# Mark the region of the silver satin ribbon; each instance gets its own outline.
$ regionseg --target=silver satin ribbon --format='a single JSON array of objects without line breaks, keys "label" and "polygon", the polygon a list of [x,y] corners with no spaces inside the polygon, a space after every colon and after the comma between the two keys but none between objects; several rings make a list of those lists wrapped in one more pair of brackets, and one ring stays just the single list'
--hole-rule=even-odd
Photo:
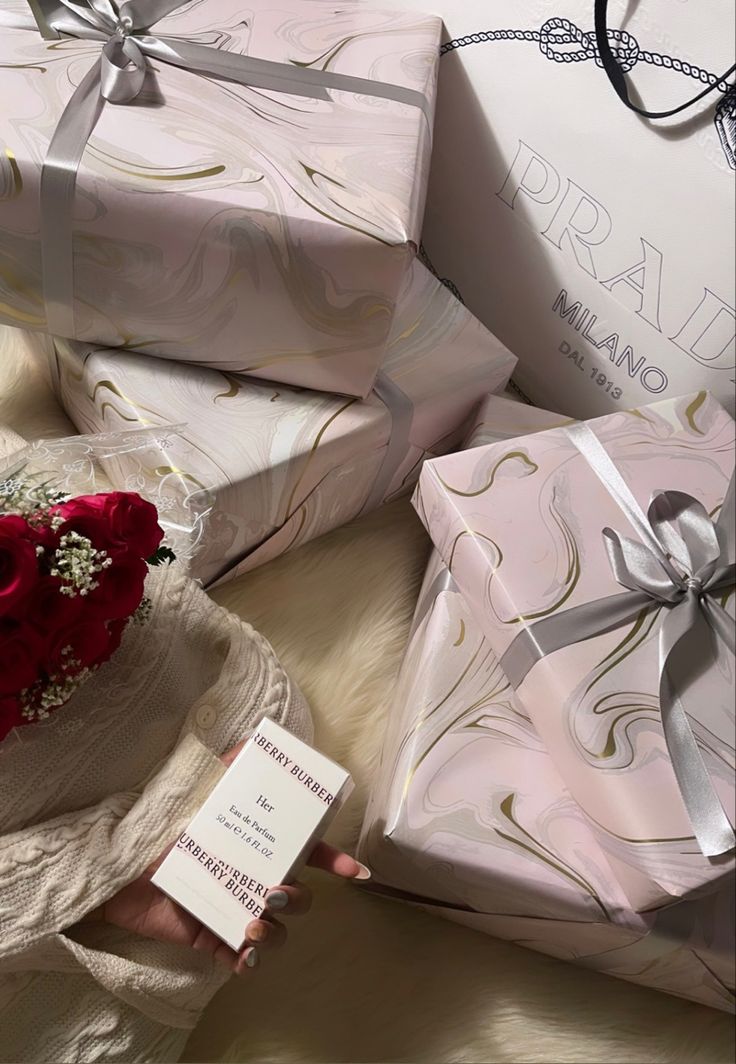
[{"label": "silver satin ribbon", "polygon": [[457,592],[458,588],[449,569],[443,565],[442,569],[438,572],[426,589],[423,588],[416,606],[409,635],[407,641],[409,643],[433,607],[439,595],[449,591]]},{"label": "silver satin ribbon", "polygon": [[163,36],[152,36],[148,30],[159,20],[182,6],[188,0],[130,0],[119,5],[115,0],[27,0],[42,36],[49,41],[65,37],[101,42],[101,53],[75,90],[62,113],[48,148],[41,175],[42,284],[49,333],[74,338],[73,204],[78,171],[83,153],[106,103],[128,104],[141,93],[151,58],[206,76],[231,80],[244,85],[319,99],[328,99],[327,88],[384,98],[420,108],[430,121],[430,109],[424,94],[402,86],[326,71],[297,67]]},{"label": "silver satin ribbon", "polygon": [[602,531],[614,577],[627,591],[541,619],[519,633],[499,661],[512,686],[516,689],[536,662],[562,648],[618,628],[646,608],[658,608],[663,612],[659,632],[659,696],[664,736],[680,791],[701,851],[710,858],[733,851],[736,837],[713,785],[688,720],[687,701],[690,680],[702,671],[701,634],[707,632],[712,653],[712,673],[717,697],[722,683],[726,697],[730,697],[725,675],[728,657],[733,658],[736,641],[733,622],[716,598],[734,585],[736,577],[736,473],[732,476],[718,519],[714,522],[700,502],[679,490],[656,493],[645,515],[602,444],[586,424],[575,424],[564,430],[641,537],[636,542],[607,527]]},{"label": "silver satin ribbon", "polygon": [[391,418],[391,426],[389,439],[382,463],[368,497],[361,508],[360,513],[372,511],[383,503],[393,480],[409,451],[410,445],[410,434],[414,411],[414,403],[395,382],[383,372],[378,373],[372,390],[387,409]]}]

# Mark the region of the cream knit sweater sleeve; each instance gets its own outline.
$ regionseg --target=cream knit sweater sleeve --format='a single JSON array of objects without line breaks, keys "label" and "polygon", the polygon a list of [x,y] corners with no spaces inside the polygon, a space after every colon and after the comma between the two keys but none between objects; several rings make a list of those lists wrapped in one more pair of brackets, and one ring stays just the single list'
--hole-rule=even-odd
[{"label": "cream knit sweater sleeve", "polygon": [[62,969],[68,967],[67,946],[58,936],[140,874],[180,832],[217,781],[223,770],[221,763],[194,735],[186,735],[140,794],[130,791],[110,795],[93,807],[71,812],[0,838],[0,971],[32,970],[40,956],[46,968],[56,956]]}]

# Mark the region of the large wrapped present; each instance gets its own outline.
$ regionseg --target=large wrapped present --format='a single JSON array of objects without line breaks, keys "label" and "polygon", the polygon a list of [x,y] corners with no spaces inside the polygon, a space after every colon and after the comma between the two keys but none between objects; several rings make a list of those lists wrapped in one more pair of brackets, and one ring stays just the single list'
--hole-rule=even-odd
[{"label": "large wrapped present", "polygon": [[[475,929],[575,963],[726,1010],[734,1008],[734,907],[733,882],[709,896],[640,914],[632,911],[588,820],[565,785],[536,728],[511,689],[494,654],[438,553],[434,553],[425,577],[405,657],[396,685],[379,770],[369,801],[358,852],[374,873],[371,890],[404,900]],[[519,409],[519,427],[530,432],[534,416],[544,428],[545,412]],[[508,419],[502,400],[491,400],[488,415]]]},{"label": "large wrapped present", "polygon": [[438,18],[316,0],[250,0],[133,0],[127,3],[60,0],[6,0],[0,18],[0,220],[0,320],[21,327],[340,393],[366,396],[384,356],[398,295],[419,241],[430,152],[440,27]]},{"label": "large wrapped present", "polygon": [[734,812],[733,594],[734,574],[734,424],[714,398],[702,393],[470,450],[425,465],[414,503],[477,623],[595,837],[632,911],[645,913],[733,882]]},{"label": "large wrapped present", "polygon": [[[515,380],[534,403],[586,418],[708,388],[733,414],[736,349],[736,240],[734,182],[736,162],[736,91],[732,77],[720,77],[734,62],[735,7],[732,0],[674,4],[668,0],[608,4],[608,39],[632,99],[637,95],[644,109],[664,113],[707,91],[696,104],[669,118],[646,120],[626,107],[615,91],[603,65],[592,0],[546,0],[510,5],[504,0],[435,0],[431,9],[442,17],[448,33],[442,47],[435,141],[422,241],[436,269],[455,283],[467,305],[521,359]],[[421,9],[422,0],[395,0],[401,8]]]},{"label": "large wrapped present", "polygon": [[[96,433],[154,425],[181,426],[146,463],[162,478],[180,478],[194,491],[205,488],[212,493],[212,511],[195,572],[206,584],[245,572],[408,490],[415,483],[423,458],[445,452],[459,443],[482,397],[505,386],[516,359],[417,261],[407,281],[376,390],[364,401],[269,385],[214,370],[60,341],[52,377],[63,405],[81,432]],[[116,460],[105,467],[116,487],[133,487],[141,472],[138,465]]]}]

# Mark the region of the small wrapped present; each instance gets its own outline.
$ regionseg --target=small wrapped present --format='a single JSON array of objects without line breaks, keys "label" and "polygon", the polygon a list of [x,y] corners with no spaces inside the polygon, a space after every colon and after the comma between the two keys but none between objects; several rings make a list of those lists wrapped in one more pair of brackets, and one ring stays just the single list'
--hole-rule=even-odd
[{"label": "small wrapped present", "polygon": [[[179,478],[195,490],[206,488],[212,493],[212,511],[194,573],[207,584],[245,572],[407,491],[416,481],[423,459],[457,446],[484,395],[504,387],[517,360],[417,261],[407,277],[386,358],[374,392],[364,401],[275,386],[208,369],[60,341],[52,374],[61,402],[80,431],[95,433],[154,425],[178,426],[166,445],[146,463],[162,478]],[[117,461],[105,465],[114,486],[135,485],[141,472],[139,466]]]},{"label": "small wrapped present", "polygon": [[[397,681],[380,767],[366,814],[357,855],[373,869],[373,891],[410,902],[464,925],[556,957],[725,1010],[733,1010],[734,883],[711,895],[642,914],[632,912],[587,818],[566,787],[536,728],[515,696],[492,651],[438,553],[434,552],[424,581],[404,662]],[[546,412],[520,408],[518,425],[528,432],[534,416],[542,427]],[[491,399],[488,412],[508,421],[513,412],[503,409],[504,400]]]},{"label": "small wrapped present", "polygon": [[425,465],[414,503],[477,623],[576,803],[582,810],[632,910],[644,913],[734,881],[734,813],[733,592],[734,578],[734,426],[731,418],[707,392],[475,449]]},{"label": "small wrapped present", "polygon": [[202,0],[196,3],[172,0],[5,0],[0,18],[0,96],[7,101],[0,114],[0,322],[63,336],[344,394],[366,396],[383,359],[399,292],[418,245],[428,173],[441,22],[436,17],[314,0],[287,0],[275,6],[266,0]]}]

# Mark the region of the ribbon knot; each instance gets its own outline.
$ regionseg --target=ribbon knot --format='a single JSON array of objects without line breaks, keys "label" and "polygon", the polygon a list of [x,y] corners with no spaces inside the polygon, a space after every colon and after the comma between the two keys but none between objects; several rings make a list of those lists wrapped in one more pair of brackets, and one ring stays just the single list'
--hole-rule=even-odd
[{"label": "ribbon knot", "polygon": [[717,527],[700,502],[687,493],[675,491],[655,493],[647,512],[646,521],[638,520],[640,540],[632,540],[609,528],[603,530],[604,541],[615,578],[624,587],[645,593],[660,603],[676,604],[689,595],[696,598],[722,586],[727,573],[722,570],[728,563],[719,540]]},{"label": "ribbon knot", "polygon": [[564,430],[629,521],[639,538],[631,539],[608,527],[601,530],[614,578],[627,591],[584,604],[536,621],[517,635],[499,662],[512,685],[517,688],[537,661],[563,647],[613,631],[645,611],[658,608],[662,614],[659,626],[659,701],[664,737],[680,792],[702,853],[712,858],[734,850],[736,838],[708,772],[690,723],[702,708],[702,689],[696,685],[705,670],[712,678],[711,700],[732,705],[732,693],[725,679],[733,667],[736,639],[733,622],[719,600],[736,582],[736,472],[732,476],[720,511],[715,522],[702,503],[687,493],[674,490],[655,493],[646,515],[598,438],[586,424],[576,424]]}]

